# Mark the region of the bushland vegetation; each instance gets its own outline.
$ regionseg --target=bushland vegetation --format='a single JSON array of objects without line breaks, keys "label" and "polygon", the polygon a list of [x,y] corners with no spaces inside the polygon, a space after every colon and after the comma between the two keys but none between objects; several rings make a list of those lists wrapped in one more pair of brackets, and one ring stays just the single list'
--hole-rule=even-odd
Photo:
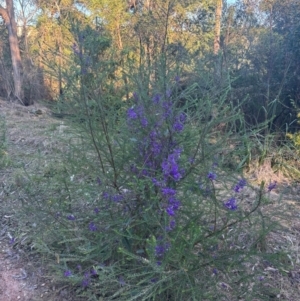
[{"label": "bushland vegetation", "polygon": [[[237,1],[233,4],[213,0],[199,1],[118,1],[114,0],[66,1],[13,1],[20,31],[18,36],[23,68],[22,93],[15,92],[16,86],[9,79],[13,65],[6,22],[1,28],[0,83],[2,97],[28,105],[43,101],[61,123],[56,137],[57,143],[47,160],[36,153],[34,169],[24,166],[15,179],[22,179],[19,189],[23,196],[16,214],[23,224],[35,222],[28,235],[30,248],[42,256],[53,278],[67,283],[77,300],[268,300],[278,295],[278,286],[273,285],[274,278],[266,277],[266,271],[277,271],[286,275],[295,261],[283,242],[272,239],[284,230],[286,217],[280,195],[276,200],[269,198],[283,178],[291,182],[299,180],[298,159],[299,136],[298,132],[300,5],[297,0],[273,1]],[[0,145],[0,161],[6,152],[5,130]]]}]

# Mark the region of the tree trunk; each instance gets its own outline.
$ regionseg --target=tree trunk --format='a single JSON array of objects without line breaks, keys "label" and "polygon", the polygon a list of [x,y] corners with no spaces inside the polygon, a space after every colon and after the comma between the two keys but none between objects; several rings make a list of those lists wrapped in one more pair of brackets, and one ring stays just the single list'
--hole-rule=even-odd
[{"label": "tree trunk", "polygon": [[220,49],[220,38],[221,26],[222,8],[223,1],[221,0],[216,0],[215,20],[215,27],[214,46],[214,54],[217,55]]},{"label": "tree trunk", "polygon": [[220,87],[221,86],[222,78],[222,72],[223,56],[219,55],[218,56],[220,49],[220,38],[221,28],[222,8],[223,0],[216,0],[215,21],[214,44],[214,48],[213,50],[215,57],[214,78],[216,87]]},{"label": "tree trunk", "polygon": [[14,11],[13,0],[6,0],[6,8],[3,8],[0,4],[0,14],[5,22],[8,31],[11,56],[13,70],[14,92],[14,96],[23,104],[24,104],[23,100],[24,98],[23,83],[22,64],[17,34],[17,27],[15,19]]}]

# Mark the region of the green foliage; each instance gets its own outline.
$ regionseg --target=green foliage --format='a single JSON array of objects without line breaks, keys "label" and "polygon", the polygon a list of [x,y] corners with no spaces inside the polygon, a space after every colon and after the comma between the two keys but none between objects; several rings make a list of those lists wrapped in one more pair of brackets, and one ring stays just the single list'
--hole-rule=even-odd
[{"label": "green foliage", "polygon": [[293,142],[299,153],[300,141],[300,134],[298,133],[293,134],[289,133],[288,132],[287,137],[290,138]]},{"label": "green foliage", "polygon": [[0,168],[2,167],[6,167],[9,163],[9,159],[7,151],[6,138],[6,125],[5,118],[0,115]]},{"label": "green foliage", "polygon": [[[287,133],[287,138],[291,139],[299,155],[300,147],[300,133],[298,132],[294,132],[296,133],[291,134],[293,133]],[[298,113],[297,116],[298,119],[297,122],[299,125],[300,113]]]},{"label": "green foliage", "polygon": [[[198,98],[199,84],[195,82],[182,89],[176,67],[167,69],[164,56],[153,59],[154,73],[146,62],[137,68],[133,65],[126,66],[127,85],[117,88],[115,84],[121,81],[117,76],[115,61],[111,58],[105,41],[93,40],[95,47],[79,34],[70,73],[66,75],[67,85],[62,99],[57,104],[60,114],[69,118],[69,129],[60,159],[35,174],[35,178],[25,187],[32,203],[24,205],[27,215],[35,221],[36,226],[32,229],[35,248],[47,256],[59,278],[75,286],[77,297],[86,300],[210,300],[268,298],[261,285],[265,266],[283,267],[279,254],[268,249],[266,242],[269,234],[276,225],[264,211],[268,199],[267,194],[274,186],[265,187],[263,182],[257,191],[243,179],[241,172],[246,158],[233,147],[238,141],[249,139],[245,133],[236,131],[236,125],[243,129],[243,119],[239,111],[239,107],[227,102],[228,87],[218,93],[214,91]],[[128,90],[128,101],[122,101],[120,96]],[[254,200],[246,201],[249,193],[255,194]],[[235,162],[228,166],[229,158],[236,158]],[[90,57],[94,64],[87,63]]]},{"label": "green foliage", "polygon": [[[59,279],[73,285],[76,295],[84,300],[268,300],[276,291],[267,290],[269,280],[264,278],[265,268],[285,268],[288,262],[284,253],[272,249],[268,244],[269,234],[277,229],[275,204],[270,210],[269,192],[276,186],[271,178],[269,187],[263,181],[258,189],[245,181],[242,171],[257,159],[260,167],[269,162],[276,168],[284,168],[284,154],[274,153],[272,147],[276,140],[269,132],[276,129],[285,111],[288,89],[283,90],[290,74],[290,60],[284,61],[285,55],[295,51],[293,39],[297,34],[287,36],[259,24],[252,12],[242,5],[235,12],[233,8],[224,32],[224,57],[217,59],[209,54],[202,60],[205,51],[209,52],[213,40],[214,10],[212,2],[158,1],[155,7],[138,6],[131,13],[124,1],[87,1],[93,17],[100,16],[102,22],[98,29],[86,19],[79,20],[69,12],[71,1],[62,1],[61,10],[55,7],[55,17],[47,3],[43,1],[46,13],[37,22],[38,37],[43,38],[45,49],[35,46],[34,51],[43,55],[48,72],[59,79],[63,92],[56,104],[56,116],[65,117],[67,126],[51,129],[62,134],[61,151],[51,163],[39,165],[34,174],[16,175],[16,182],[20,182],[31,203],[24,202],[25,219],[35,222],[32,230],[33,247],[43,254]],[[231,26],[235,26],[238,39],[227,45]],[[292,138],[297,146],[299,138],[296,133]],[[240,34],[240,28],[249,28],[248,32]],[[288,39],[290,48],[281,48]],[[257,129],[248,130],[248,124],[255,125]],[[230,71],[236,79],[233,83],[229,77]],[[44,34],[51,29],[55,35]]]}]

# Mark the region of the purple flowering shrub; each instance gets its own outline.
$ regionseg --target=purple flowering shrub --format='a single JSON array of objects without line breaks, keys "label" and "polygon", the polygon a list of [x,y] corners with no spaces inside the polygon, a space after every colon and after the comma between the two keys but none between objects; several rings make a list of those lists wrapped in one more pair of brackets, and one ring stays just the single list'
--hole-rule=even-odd
[{"label": "purple flowering shrub", "polygon": [[[120,140],[114,145],[116,154],[119,147],[123,149],[122,164],[117,154],[113,159],[121,167],[116,177],[111,159],[109,173],[100,175],[96,179],[100,192],[97,207],[93,209],[97,218],[85,225],[90,237],[97,236],[101,242],[93,242],[101,249],[99,260],[103,266],[95,266],[96,279],[86,275],[82,279],[85,290],[97,282],[100,277],[104,283],[104,275],[114,266],[114,275],[110,283],[116,291],[119,287],[127,298],[130,294],[130,286],[140,283],[142,287],[152,288],[148,294],[158,294],[157,300],[171,294],[175,300],[181,300],[190,295],[184,292],[188,285],[181,281],[186,273],[189,279],[197,279],[199,287],[194,289],[205,297],[206,278],[199,280],[200,274],[210,275],[210,285],[215,286],[216,294],[222,295],[222,290],[218,289],[218,282],[223,281],[230,274],[233,280],[229,285],[239,291],[236,284],[246,273],[250,280],[256,272],[248,270],[242,263],[244,257],[255,243],[257,236],[251,225],[257,226],[254,221],[257,217],[257,210],[261,205],[260,197],[249,206],[243,193],[251,188],[244,177],[238,178],[222,171],[222,160],[217,158],[218,148],[214,147],[205,149],[205,138],[202,133],[213,134],[215,123],[194,125],[197,120],[195,112],[189,110],[188,106],[180,108],[171,92],[162,92],[146,97],[142,94],[134,93],[131,105],[124,111],[125,120],[119,126]],[[162,278],[165,272],[182,275],[177,278]],[[272,182],[267,188],[261,187],[261,195],[275,188]],[[228,267],[242,270],[239,274],[228,273]],[[171,288],[162,290],[156,283],[164,283]],[[220,145],[225,141],[224,137],[218,137]],[[246,241],[242,241],[243,234],[249,237]],[[249,257],[249,261],[254,260],[255,255]],[[171,290],[176,290],[176,299]],[[193,138],[193,144],[188,140]],[[111,283],[118,283],[117,287]]]},{"label": "purple flowering shrub", "polygon": [[[57,269],[63,279],[77,284],[83,296],[90,294],[92,298],[112,300],[220,300],[230,291],[231,296],[241,296],[255,281],[262,272],[261,258],[268,258],[266,254],[257,249],[257,241],[266,238],[267,232],[260,211],[263,197],[277,187],[273,181],[267,187],[261,186],[256,199],[252,200],[247,197],[252,186],[240,175],[240,171],[231,171],[222,164],[227,159],[222,157],[229,140],[234,138],[234,123],[236,119],[241,120],[238,109],[225,104],[223,99],[213,100],[192,98],[195,88],[191,88],[182,102],[182,95],[177,91],[179,80],[177,75],[169,84],[136,90],[129,101],[121,103],[118,110],[109,107],[110,96],[96,102],[94,111],[88,106],[90,99],[78,99],[78,111],[89,112],[88,122],[82,122],[77,126],[83,129],[72,149],[66,156],[69,164],[59,180],[64,186],[56,204],[49,203],[44,217],[50,223],[44,228],[45,237],[51,232],[55,239],[47,244],[47,252],[56,258]],[[222,132],[218,130],[220,124],[226,124],[226,131]],[[74,45],[74,53],[79,55],[81,49]],[[254,290],[245,293],[256,295]]]}]

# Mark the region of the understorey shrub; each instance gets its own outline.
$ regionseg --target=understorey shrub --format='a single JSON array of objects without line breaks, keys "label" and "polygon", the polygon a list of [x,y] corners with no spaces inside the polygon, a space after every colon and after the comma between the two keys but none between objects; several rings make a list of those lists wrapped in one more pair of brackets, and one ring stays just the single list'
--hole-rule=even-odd
[{"label": "understorey shrub", "polygon": [[[35,219],[34,236],[34,247],[46,254],[59,278],[73,285],[79,300],[185,300],[268,300],[271,293],[264,272],[267,267],[281,268],[280,255],[268,247],[268,236],[276,225],[275,220],[263,210],[268,204],[268,196],[276,186],[275,182],[263,183],[256,189],[243,177],[241,164],[243,160],[232,145],[248,137],[241,130],[237,133],[235,124],[244,124],[239,109],[226,100],[226,88],[215,98],[206,97],[199,99],[192,97],[198,87],[197,83],[192,84],[183,91],[179,86],[180,74],[170,71],[167,75],[163,59],[157,61],[155,77],[149,76],[148,82],[142,79],[147,70],[141,67],[128,70],[132,92],[125,102],[113,95],[115,79],[110,76],[115,65],[106,58],[90,64],[84,47],[74,45],[74,66],[68,77],[68,87],[60,104],[60,111],[70,117],[69,130],[65,137],[68,146],[64,149],[60,172],[36,182],[28,191],[31,195],[31,203],[35,206],[30,215]],[[229,158],[236,158],[236,168],[226,166]],[[39,187],[39,197],[32,193],[35,184]],[[43,181],[48,183],[43,192]],[[41,200],[43,193],[47,199]]]}]

